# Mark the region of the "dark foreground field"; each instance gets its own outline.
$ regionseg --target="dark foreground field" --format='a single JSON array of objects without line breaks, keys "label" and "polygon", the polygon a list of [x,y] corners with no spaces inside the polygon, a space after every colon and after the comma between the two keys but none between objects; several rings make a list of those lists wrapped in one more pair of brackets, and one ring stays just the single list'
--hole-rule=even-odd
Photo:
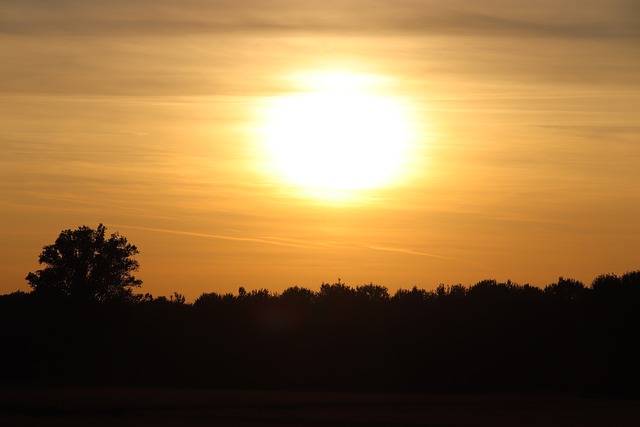
[{"label": "dark foreground field", "polygon": [[66,389],[0,390],[0,425],[5,426],[186,426],[218,426],[241,427],[266,426],[454,426],[458,427],[475,426],[548,426],[614,426],[619,427],[640,425],[640,400],[616,400],[559,396],[510,396],[361,394],[355,393],[192,390],[176,389]]}]

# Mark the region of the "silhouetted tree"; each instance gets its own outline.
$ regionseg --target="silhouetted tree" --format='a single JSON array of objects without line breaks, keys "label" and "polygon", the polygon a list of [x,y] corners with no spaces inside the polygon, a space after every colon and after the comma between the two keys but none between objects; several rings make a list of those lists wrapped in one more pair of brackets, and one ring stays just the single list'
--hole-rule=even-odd
[{"label": "silhouetted tree", "polygon": [[208,307],[217,305],[222,302],[222,295],[215,292],[208,293],[202,293],[195,301],[193,306],[200,307]]},{"label": "silhouetted tree", "polygon": [[170,302],[177,304],[184,305],[186,302],[186,297],[182,294],[178,292],[174,292],[174,294],[170,296]]},{"label": "silhouetted tree", "polygon": [[603,274],[596,277],[593,281],[591,285],[592,289],[596,292],[600,294],[616,294],[621,290],[622,286],[622,282],[619,276],[612,273],[610,274]]},{"label": "silhouetted tree", "polygon": [[[613,274],[598,276],[590,287],[575,280],[562,278],[543,289],[508,281],[484,280],[470,287],[441,285],[429,291],[415,287],[397,291],[391,298],[386,287],[370,284],[351,288],[339,280],[334,284],[323,283],[318,291],[292,286],[279,295],[264,289],[239,289],[237,294],[204,293],[191,305],[178,292],[170,296],[134,295],[128,304],[75,304],[68,298],[54,304],[37,296],[37,292],[67,295],[65,284],[48,287],[43,280],[38,291],[0,296],[0,365],[9,367],[0,376],[0,385],[187,386],[225,388],[321,389],[420,392],[575,392],[640,395],[640,350],[636,342],[640,328],[640,270],[617,276]],[[144,360],[146,369],[142,370],[130,361]],[[75,241],[67,245],[85,247]]]},{"label": "silhouetted tree", "polygon": [[385,286],[376,285],[372,284],[360,286],[356,287],[356,293],[358,297],[362,300],[374,302],[384,302],[390,299],[388,290]]},{"label": "silhouetted tree", "polygon": [[412,290],[402,289],[398,289],[391,300],[402,303],[409,303],[418,304],[422,303],[428,299],[429,294],[426,290],[417,288],[417,286],[413,286]]},{"label": "silhouetted tree", "polygon": [[142,282],[131,274],[139,269],[139,263],[132,257],[140,252],[135,246],[127,242],[126,238],[114,232],[108,239],[105,235],[106,227],[100,223],[95,230],[87,226],[82,226],[75,230],[63,230],[53,244],[45,246],[39,257],[39,262],[44,268],[28,274],[26,279],[36,295],[53,298],[66,297],[82,301],[101,301],[128,300],[132,298],[132,288],[140,286]]},{"label": "silhouetted tree", "polygon": [[640,271],[631,271],[624,274],[621,278],[622,285],[626,288],[628,288],[636,292],[640,289]]},{"label": "silhouetted tree", "polygon": [[585,294],[586,288],[582,282],[570,278],[566,279],[559,277],[558,282],[548,285],[544,290],[545,294],[550,295],[561,300],[568,301],[576,300]]},{"label": "silhouetted tree", "polygon": [[346,303],[354,301],[356,294],[355,290],[339,280],[334,284],[322,283],[317,297],[324,302],[335,302]]},{"label": "silhouetted tree", "polygon": [[270,290],[262,288],[264,289],[251,290],[253,291],[245,293],[244,298],[252,302],[265,302],[270,300],[275,299],[275,295],[271,294]]},{"label": "silhouetted tree", "polygon": [[280,296],[280,299],[288,303],[297,304],[309,304],[313,302],[316,297],[316,293],[308,289],[296,286],[285,289]]}]

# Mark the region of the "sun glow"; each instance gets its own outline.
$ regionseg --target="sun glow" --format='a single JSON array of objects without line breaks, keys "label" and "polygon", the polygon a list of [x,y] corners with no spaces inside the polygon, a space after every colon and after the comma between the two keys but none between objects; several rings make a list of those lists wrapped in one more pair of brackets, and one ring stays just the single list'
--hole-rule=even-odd
[{"label": "sun glow", "polygon": [[343,73],[320,73],[306,77],[300,81],[307,90],[290,95],[276,98],[268,107],[262,135],[271,169],[284,183],[298,187],[308,194],[325,198],[341,198],[352,197],[355,191],[390,186],[403,174],[412,139],[412,134],[405,106],[398,100],[378,92],[380,82],[373,76]]}]

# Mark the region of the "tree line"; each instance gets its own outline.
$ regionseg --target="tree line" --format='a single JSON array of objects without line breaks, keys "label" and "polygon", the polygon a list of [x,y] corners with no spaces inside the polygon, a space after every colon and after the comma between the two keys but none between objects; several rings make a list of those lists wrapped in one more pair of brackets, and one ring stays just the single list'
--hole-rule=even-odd
[{"label": "tree line", "polygon": [[[544,288],[486,279],[471,286],[438,286],[435,290],[401,289],[392,294],[385,286],[373,284],[352,287],[340,281],[322,284],[317,291],[295,286],[276,294],[266,289],[248,291],[241,287],[237,294],[204,293],[191,304],[178,292],[168,298],[134,293],[136,263],[119,262],[90,241],[109,242],[102,229],[82,228],[61,233],[67,237],[44,248],[43,269],[26,276],[33,290],[0,296],[0,364],[3,368],[0,383],[8,385],[175,386],[441,392],[572,392],[635,395],[640,375],[638,341],[640,329],[640,271],[599,275],[588,285],[562,277]],[[131,261],[137,250],[116,233],[110,247],[129,248],[118,259]],[[120,273],[104,280],[99,263],[110,266],[108,272],[121,267]],[[64,257],[78,268],[62,267]]]}]

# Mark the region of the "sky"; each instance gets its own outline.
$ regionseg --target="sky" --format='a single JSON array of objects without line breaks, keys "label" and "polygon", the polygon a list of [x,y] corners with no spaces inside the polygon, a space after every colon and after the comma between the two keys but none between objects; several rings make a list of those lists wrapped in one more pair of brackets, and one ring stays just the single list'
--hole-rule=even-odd
[{"label": "sky", "polygon": [[[640,0],[520,0],[353,0],[313,2],[286,0],[111,0],[0,0],[0,293],[29,289],[24,276],[38,268],[38,254],[65,229],[105,224],[109,232],[119,232],[139,248],[141,291],[163,296],[179,291],[192,300],[204,292],[236,292],[239,287],[277,291],[296,285],[317,289],[322,282],[342,281],[354,286],[372,282],[394,289],[415,286],[431,289],[440,284],[472,284],[490,278],[544,286],[564,275],[589,283],[597,274],[640,270]],[[265,142],[265,120],[278,102],[317,91],[313,77],[334,73],[372,83],[368,95],[400,104],[412,138],[397,179],[335,198],[322,197],[277,173]],[[313,175],[348,176],[349,163],[319,157]],[[351,162],[358,174],[372,164],[365,158]],[[362,126],[379,121],[367,113],[359,119]]]}]

